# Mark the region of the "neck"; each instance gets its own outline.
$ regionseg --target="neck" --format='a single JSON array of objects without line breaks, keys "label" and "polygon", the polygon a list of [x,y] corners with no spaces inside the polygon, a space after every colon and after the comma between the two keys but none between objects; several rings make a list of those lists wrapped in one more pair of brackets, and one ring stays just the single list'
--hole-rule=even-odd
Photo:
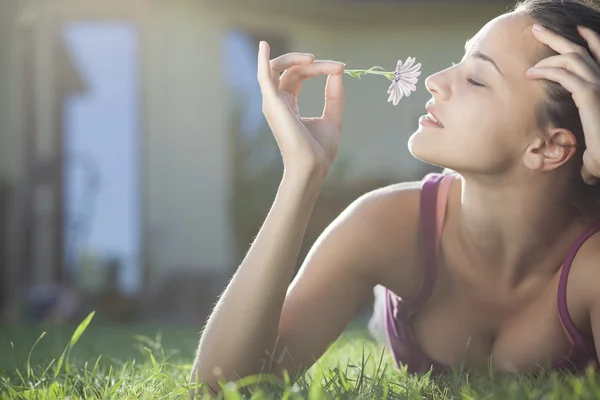
[{"label": "neck", "polygon": [[569,244],[573,242],[585,224],[575,211],[562,199],[567,188],[558,185],[548,177],[517,181],[514,178],[494,181],[463,175],[460,211],[458,222],[458,238],[472,261],[499,274],[498,278],[512,286],[516,285],[526,275],[533,272],[554,272],[561,266],[554,261],[567,251]]}]

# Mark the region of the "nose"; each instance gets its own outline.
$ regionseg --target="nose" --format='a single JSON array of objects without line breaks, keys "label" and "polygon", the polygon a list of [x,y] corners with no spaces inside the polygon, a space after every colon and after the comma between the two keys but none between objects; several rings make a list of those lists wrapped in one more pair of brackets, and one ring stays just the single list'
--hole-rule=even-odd
[{"label": "nose", "polygon": [[433,74],[427,77],[425,81],[425,85],[428,91],[433,95],[443,100],[447,100],[450,96],[451,92],[451,88],[450,79],[448,75],[448,70],[444,70]]}]

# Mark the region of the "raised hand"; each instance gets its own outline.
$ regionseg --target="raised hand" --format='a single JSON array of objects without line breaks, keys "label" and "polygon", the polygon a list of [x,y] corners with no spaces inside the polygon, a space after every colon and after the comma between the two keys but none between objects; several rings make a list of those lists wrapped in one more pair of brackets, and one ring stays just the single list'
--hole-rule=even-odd
[{"label": "raised hand", "polygon": [[[342,81],[342,73],[345,63],[330,61],[317,61],[312,54],[300,53],[289,53],[270,60],[270,50],[266,41],[259,44],[258,61],[258,79],[263,97],[262,110],[280,148],[286,173],[317,173],[324,178],[331,166],[337,153],[342,126],[343,106],[344,99]],[[298,105],[298,95],[304,80],[321,75],[328,75],[325,91],[325,104],[322,116],[313,118],[301,117]]]},{"label": "raised hand", "polygon": [[527,72],[528,77],[534,79],[547,79],[561,84],[564,88],[572,93],[574,101],[578,108],[585,136],[586,149],[583,155],[582,177],[587,184],[597,184],[600,174],[600,35],[587,27],[578,27],[579,33],[587,42],[592,53],[592,55],[584,48],[545,28],[535,25],[533,29],[534,35],[539,41],[547,45],[560,54],[543,59]]}]

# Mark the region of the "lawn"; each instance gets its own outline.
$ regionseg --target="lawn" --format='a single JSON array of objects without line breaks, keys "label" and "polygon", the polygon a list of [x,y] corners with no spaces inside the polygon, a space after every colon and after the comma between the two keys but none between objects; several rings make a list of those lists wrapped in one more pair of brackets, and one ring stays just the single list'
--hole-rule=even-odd
[{"label": "lawn", "polygon": [[[92,320],[87,327],[85,321],[79,326],[49,329],[38,342],[43,330],[39,327],[0,328],[0,392],[3,399],[63,399],[67,398],[154,399],[187,398],[188,378],[200,327],[110,326]],[[257,399],[270,398],[301,399],[305,398],[434,399],[600,399],[600,376],[590,370],[583,378],[548,372],[535,377],[523,375],[515,376],[498,376],[490,371],[457,373],[444,378],[430,379],[427,375],[418,377],[409,375],[392,367],[391,359],[380,346],[369,339],[361,325],[348,329],[320,361],[303,377],[294,384],[285,381],[273,383],[265,390],[248,388],[256,379],[250,376],[235,383],[225,384],[222,398],[232,399],[249,398]]]}]

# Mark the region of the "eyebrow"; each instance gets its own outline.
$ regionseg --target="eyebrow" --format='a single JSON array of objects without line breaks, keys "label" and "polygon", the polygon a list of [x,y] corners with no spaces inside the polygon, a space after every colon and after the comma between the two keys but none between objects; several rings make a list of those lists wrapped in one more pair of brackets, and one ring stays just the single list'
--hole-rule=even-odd
[{"label": "eyebrow", "polygon": [[[498,66],[492,58],[484,54],[479,51],[476,50],[471,53],[472,57],[491,63],[498,72],[504,77],[504,75],[501,71]],[[465,44],[464,48],[466,52],[472,40],[473,39],[468,39]]]}]

